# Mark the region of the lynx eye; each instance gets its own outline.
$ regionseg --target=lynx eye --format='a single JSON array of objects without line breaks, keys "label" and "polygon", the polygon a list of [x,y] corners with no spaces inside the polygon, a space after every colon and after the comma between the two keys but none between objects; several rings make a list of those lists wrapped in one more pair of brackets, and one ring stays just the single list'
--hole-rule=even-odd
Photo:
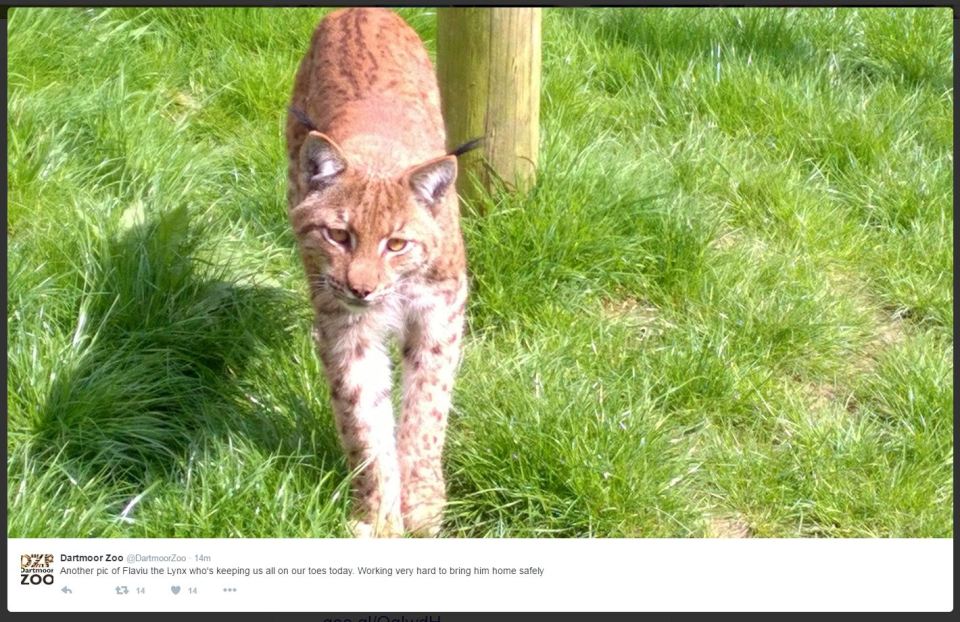
[{"label": "lynx eye", "polygon": [[394,252],[398,252],[402,250],[407,247],[408,242],[405,240],[397,238],[391,238],[386,242],[386,247],[389,251]]},{"label": "lynx eye", "polygon": [[331,241],[341,245],[348,245],[350,241],[350,233],[344,229],[338,229],[324,228],[324,234]]}]

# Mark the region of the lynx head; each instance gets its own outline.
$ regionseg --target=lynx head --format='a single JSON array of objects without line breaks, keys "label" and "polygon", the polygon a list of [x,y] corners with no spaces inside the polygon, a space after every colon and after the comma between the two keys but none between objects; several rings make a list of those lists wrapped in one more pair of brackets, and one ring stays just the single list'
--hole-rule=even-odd
[{"label": "lynx head", "polygon": [[395,178],[375,178],[352,168],[339,146],[332,139],[317,131],[309,131],[299,153],[299,196],[304,198],[291,210],[291,219],[305,259],[318,277],[320,287],[327,287],[348,309],[357,310],[378,303],[391,294],[403,279],[419,274],[431,263],[443,233],[443,225],[448,219],[445,197],[451,192],[457,171],[456,159],[453,155],[440,157],[411,167]]}]

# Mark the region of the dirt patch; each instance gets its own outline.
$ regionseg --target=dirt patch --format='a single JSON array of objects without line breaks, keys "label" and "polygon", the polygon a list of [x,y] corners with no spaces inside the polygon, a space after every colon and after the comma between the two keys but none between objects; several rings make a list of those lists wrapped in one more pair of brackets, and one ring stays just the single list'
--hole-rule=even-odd
[{"label": "dirt patch", "polygon": [[816,410],[821,410],[827,408],[837,397],[837,388],[829,384],[808,384],[807,388],[810,400],[811,407]]},{"label": "dirt patch", "polygon": [[743,245],[744,237],[739,229],[725,229],[715,238],[708,245],[717,251],[724,251],[739,245]]},{"label": "dirt patch", "polygon": [[872,317],[874,326],[872,334],[860,352],[855,354],[851,363],[853,373],[858,373],[871,370],[880,353],[887,348],[900,344],[906,339],[905,318],[909,311],[905,309],[892,309],[881,305],[870,292],[867,284],[856,276],[844,271],[828,268],[825,275],[834,289],[855,302],[856,306]]},{"label": "dirt patch", "polygon": [[903,309],[881,308],[868,292],[865,284],[852,275],[837,270],[827,270],[828,281],[839,291],[850,298],[873,319],[871,330],[861,348],[851,353],[840,378],[833,383],[819,382],[806,382],[797,376],[792,379],[800,383],[812,413],[843,412],[854,414],[858,411],[859,403],[852,387],[857,385],[857,377],[872,373],[884,352],[903,343],[907,339],[906,322]]},{"label": "dirt patch", "polygon": [[736,249],[750,257],[760,258],[769,256],[771,252],[770,243],[764,239],[738,228],[724,228],[714,239],[709,242],[708,247],[715,251],[724,252]]},{"label": "dirt patch", "polygon": [[875,367],[881,355],[885,350],[902,344],[907,338],[905,321],[902,315],[895,311],[879,311],[875,314],[876,320],[876,328],[871,338],[861,352],[851,359],[851,371],[856,375],[870,373]]},{"label": "dirt patch", "polygon": [[752,532],[749,526],[743,517],[737,516],[726,516],[724,517],[711,517],[707,522],[706,537],[713,538],[747,538],[752,537]]},{"label": "dirt patch", "polygon": [[847,412],[852,414],[857,411],[858,403],[853,393],[830,383],[807,383],[804,388],[810,410],[814,412],[823,412],[836,405],[840,406]]},{"label": "dirt patch", "polygon": [[878,323],[879,327],[876,340],[877,345],[884,348],[897,345],[905,341],[907,337],[904,322],[904,315],[901,309],[890,313],[882,313],[878,314]]},{"label": "dirt patch", "polygon": [[645,301],[630,297],[615,300],[611,299],[604,300],[601,304],[603,315],[609,319],[624,322],[637,329],[642,336],[647,336],[656,332],[663,327],[663,322],[657,307]]}]

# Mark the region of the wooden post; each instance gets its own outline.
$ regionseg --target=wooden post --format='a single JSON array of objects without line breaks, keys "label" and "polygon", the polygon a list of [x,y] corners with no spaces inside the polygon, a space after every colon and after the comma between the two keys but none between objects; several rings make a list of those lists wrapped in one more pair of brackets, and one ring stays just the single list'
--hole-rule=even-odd
[{"label": "wooden post", "polygon": [[498,178],[509,188],[524,191],[533,185],[538,159],[541,58],[541,8],[438,8],[437,65],[443,115],[446,123],[449,148],[453,148],[473,138],[484,136],[482,147],[461,157],[457,191],[468,200],[476,196],[476,192],[491,189]]}]

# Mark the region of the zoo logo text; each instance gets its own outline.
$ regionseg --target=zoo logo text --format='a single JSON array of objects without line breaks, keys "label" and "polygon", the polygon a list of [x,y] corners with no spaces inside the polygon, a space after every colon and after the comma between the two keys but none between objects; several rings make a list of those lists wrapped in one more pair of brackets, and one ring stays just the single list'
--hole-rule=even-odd
[{"label": "zoo logo text", "polygon": [[54,560],[54,554],[21,554],[21,585],[53,585],[54,579],[52,564]]}]

